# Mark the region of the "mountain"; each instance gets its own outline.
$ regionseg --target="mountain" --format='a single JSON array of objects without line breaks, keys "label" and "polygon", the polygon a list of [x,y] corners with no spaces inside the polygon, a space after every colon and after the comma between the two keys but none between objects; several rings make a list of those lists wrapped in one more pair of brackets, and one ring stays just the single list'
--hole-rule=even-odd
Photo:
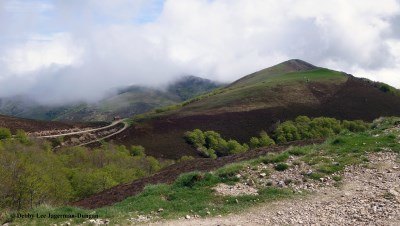
[{"label": "mountain", "polygon": [[194,76],[185,76],[168,85],[166,89],[159,89],[140,86],[131,86],[118,89],[112,94],[101,100],[96,103],[76,103],[64,105],[50,106],[41,104],[25,96],[19,96],[0,99],[0,114],[9,115],[24,118],[43,120],[74,121],[110,121],[115,116],[128,117],[138,114],[143,113],[156,108],[178,103],[200,94],[213,90],[221,86],[222,84]]},{"label": "mountain", "polygon": [[221,84],[214,82],[210,80],[190,75],[189,76],[185,76],[179,79],[167,87],[167,91],[170,93],[177,95],[182,101],[187,100],[201,94],[215,89],[221,86]]},{"label": "mountain", "polygon": [[136,144],[144,146],[148,154],[165,158],[178,158],[184,155],[197,155],[196,150],[185,143],[183,136],[184,132],[198,128],[204,130],[214,130],[222,134],[226,138],[247,142],[250,137],[256,135],[262,130],[271,131],[277,123],[288,119],[292,119],[299,115],[306,115],[311,117],[324,116],[334,117],[340,119],[353,119],[372,120],[381,116],[400,115],[400,98],[398,90],[385,84],[373,82],[366,79],[357,78],[345,73],[315,66],[301,60],[294,59],[248,75],[224,87],[168,108],[164,111],[157,111],[136,117],[134,125],[116,138],[117,142],[128,145]]}]

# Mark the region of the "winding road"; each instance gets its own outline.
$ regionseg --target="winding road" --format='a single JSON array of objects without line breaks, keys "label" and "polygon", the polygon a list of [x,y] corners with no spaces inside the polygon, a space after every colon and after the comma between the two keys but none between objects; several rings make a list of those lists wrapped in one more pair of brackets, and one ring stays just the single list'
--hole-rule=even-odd
[{"label": "winding road", "polygon": [[76,145],[72,145],[75,146],[83,146],[97,142],[104,140],[118,134],[122,132],[129,127],[129,123],[125,119],[121,119],[113,122],[109,125],[103,127],[92,129],[88,129],[80,131],[75,132],[71,132],[59,134],[42,136],[36,136],[36,138],[54,138],[68,136],[83,134],[88,133],[95,132],[111,128],[121,123],[125,124],[122,128],[115,132],[102,137],[100,137],[90,141]]},{"label": "winding road", "polygon": [[83,146],[93,143],[98,142],[113,136],[118,134],[122,132],[129,127],[129,124],[125,121],[120,121],[120,122],[124,123],[124,127],[117,131],[104,137],[99,138],[95,140],[77,145],[78,146]]},{"label": "winding road", "polygon": [[54,138],[64,136],[80,134],[84,133],[93,132],[109,128],[114,126],[122,122],[123,123],[125,124],[124,129],[126,129],[128,124],[124,120],[126,119],[121,119],[113,122],[109,125],[103,127],[92,129],[85,130],[74,132],[65,133],[61,134],[51,135],[41,136],[37,136],[37,138]]}]

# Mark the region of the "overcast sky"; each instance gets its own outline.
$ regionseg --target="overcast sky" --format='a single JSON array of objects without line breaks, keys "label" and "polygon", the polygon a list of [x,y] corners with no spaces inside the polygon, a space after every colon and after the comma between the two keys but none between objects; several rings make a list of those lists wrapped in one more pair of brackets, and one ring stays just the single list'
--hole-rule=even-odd
[{"label": "overcast sky", "polygon": [[190,74],[226,82],[232,81],[253,72],[292,58],[299,58],[316,65],[348,72],[357,76],[386,82],[400,89],[400,0],[209,0],[21,0],[0,0],[0,97],[22,94],[27,94],[45,103],[55,103],[80,100],[92,101],[100,98],[110,88],[133,84],[160,86],[181,75]]}]

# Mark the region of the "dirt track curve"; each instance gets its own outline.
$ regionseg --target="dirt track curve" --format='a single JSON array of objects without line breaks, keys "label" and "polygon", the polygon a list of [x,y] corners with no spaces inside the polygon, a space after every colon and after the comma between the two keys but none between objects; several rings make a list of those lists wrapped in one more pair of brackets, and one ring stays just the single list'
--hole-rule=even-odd
[{"label": "dirt track curve", "polygon": [[[63,146],[85,146],[91,144],[93,144],[106,139],[114,136],[122,132],[128,128],[129,124],[124,120],[126,119],[122,119],[113,122],[106,126],[95,128],[88,128],[73,132],[69,131],[63,132],[57,131],[60,133],[49,135],[30,135],[33,137],[44,139],[52,139],[60,137],[67,137],[67,139],[74,139],[80,142],[75,142],[64,144],[60,146],[56,146],[55,149],[59,148]],[[80,140],[76,138],[76,135],[85,137],[85,135],[93,135],[93,133],[98,133],[102,136],[96,136],[92,137],[88,140]],[[110,130],[111,133],[105,134],[100,133],[106,130]],[[56,131],[49,131],[52,132],[58,132]],[[41,134],[40,130],[38,133]],[[123,124],[123,128],[122,125],[119,124]]]},{"label": "dirt track curve", "polygon": [[128,126],[128,124],[124,122],[124,119],[123,119],[112,122],[111,124],[106,126],[93,129],[81,130],[82,131],[72,132],[66,133],[53,135],[39,136],[36,138],[54,138],[64,136],[75,135],[84,133],[93,132],[109,128],[114,126],[120,123],[124,123],[125,124],[124,128],[125,130]]},{"label": "dirt track curve", "polygon": [[172,165],[151,176],[133,181],[132,183],[119,185],[116,186],[86,198],[70,204],[72,205],[88,209],[100,208],[101,207],[108,206],[121,201],[131,196],[133,196],[141,192],[147,184],[172,183],[180,174],[193,171],[208,171],[216,169],[227,164],[252,159],[264,155],[270,152],[277,152],[285,150],[290,146],[299,146],[322,143],[324,140],[307,140],[305,141],[300,141],[292,142],[282,145],[252,150],[245,153],[223,157],[216,159],[211,159],[201,158],[183,162]]},{"label": "dirt track curve", "polygon": [[[121,121],[113,125],[115,125],[119,123],[123,123],[124,125],[124,127],[119,130],[118,131],[108,135],[104,137],[99,138],[95,140],[88,142],[78,145],[79,146],[83,146],[97,142],[101,141],[116,135],[122,132],[129,127],[129,124],[121,120]],[[108,126],[111,127],[111,126],[112,125]]]}]

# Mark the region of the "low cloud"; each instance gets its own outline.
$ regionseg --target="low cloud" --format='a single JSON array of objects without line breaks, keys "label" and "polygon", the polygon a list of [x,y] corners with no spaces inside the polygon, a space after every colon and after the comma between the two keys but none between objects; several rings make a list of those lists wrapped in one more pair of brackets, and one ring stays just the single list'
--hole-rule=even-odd
[{"label": "low cloud", "polygon": [[193,74],[220,81],[229,82],[253,72],[291,58],[299,58],[319,66],[323,66],[384,82],[400,88],[400,35],[397,29],[400,25],[400,0],[365,1],[329,0],[323,2],[315,0],[212,0],[171,0],[131,1],[127,0],[51,1],[19,1],[7,0],[0,2],[0,86],[0,96],[26,94],[44,103],[60,103],[76,101],[94,101],[100,98],[111,88],[133,84],[160,86],[182,74]]}]

